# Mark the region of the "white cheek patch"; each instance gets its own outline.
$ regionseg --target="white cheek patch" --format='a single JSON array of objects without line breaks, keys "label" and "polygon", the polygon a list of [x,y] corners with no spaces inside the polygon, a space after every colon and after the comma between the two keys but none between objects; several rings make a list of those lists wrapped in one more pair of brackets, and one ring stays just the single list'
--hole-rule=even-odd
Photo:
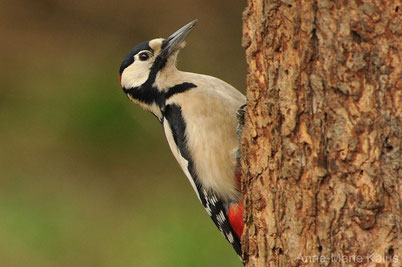
[{"label": "white cheek patch", "polygon": [[121,78],[121,86],[127,89],[140,86],[145,83],[148,78],[150,70],[149,64],[140,64],[144,62],[133,61],[135,62],[132,64],[123,71]]}]

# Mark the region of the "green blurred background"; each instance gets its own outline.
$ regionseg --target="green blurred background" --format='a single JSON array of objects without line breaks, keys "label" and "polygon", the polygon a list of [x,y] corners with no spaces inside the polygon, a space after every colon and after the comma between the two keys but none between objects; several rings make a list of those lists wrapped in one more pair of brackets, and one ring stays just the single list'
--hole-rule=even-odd
[{"label": "green blurred background", "polygon": [[125,1],[0,0],[0,243],[0,266],[241,266],[237,256],[212,223],[199,202],[170,152],[159,123],[154,117],[128,101],[119,87],[118,71],[122,58],[137,43],[158,37],[166,37],[191,20],[198,18],[199,23],[188,39],[187,46],[180,55],[179,69],[217,76],[244,91],[246,66],[241,45],[241,13],[245,3],[241,1],[222,0],[152,1]]}]

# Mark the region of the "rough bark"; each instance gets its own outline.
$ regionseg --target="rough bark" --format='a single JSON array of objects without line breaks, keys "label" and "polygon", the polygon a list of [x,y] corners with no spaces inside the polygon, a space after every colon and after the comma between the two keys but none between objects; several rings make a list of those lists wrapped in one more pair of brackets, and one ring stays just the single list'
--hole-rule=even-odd
[{"label": "rough bark", "polygon": [[402,1],[369,0],[343,1],[301,1],[249,0],[243,15],[243,40],[248,64],[247,93],[248,103],[242,139],[242,165],[244,177],[242,184],[246,207],[246,225],[242,240],[246,266],[326,266],[362,264],[366,266],[402,266],[401,146],[402,124],[401,120],[402,40]]}]

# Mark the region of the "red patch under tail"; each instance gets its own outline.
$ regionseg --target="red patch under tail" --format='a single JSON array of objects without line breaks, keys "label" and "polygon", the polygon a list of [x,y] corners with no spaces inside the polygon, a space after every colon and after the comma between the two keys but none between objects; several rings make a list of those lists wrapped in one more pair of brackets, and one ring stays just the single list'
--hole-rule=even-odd
[{"label": "red patch under tail", "polygon": [[236,204],[230,204],[227,216],[228,214],[228,219],[233,230],[239,238],[240,240],[243,232],[244,224],[243,218],[244,208],[244,204],[242,199],[240,202]]}]

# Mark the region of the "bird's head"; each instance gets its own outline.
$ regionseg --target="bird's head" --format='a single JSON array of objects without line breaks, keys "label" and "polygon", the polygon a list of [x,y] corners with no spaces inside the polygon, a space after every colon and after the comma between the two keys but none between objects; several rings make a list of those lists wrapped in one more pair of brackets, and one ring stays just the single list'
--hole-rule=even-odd
[{"label": "bird's head", "polygon": [[166,39],[161,38],[155,39],[141,43],[131,50],[123,60],[119,70],[120,76],[120,82],[124,91],[130,99],[149,110],[151,106],[158,105],[158,94],[168,88],[163,88],[164,84],[157,80],[162,73],[168,74],[172,71],[176,70],[175,64],[177,55],[179,51],[185,44],[184,40],[192,30],[198,20],[194,20],[178,30]]}]

